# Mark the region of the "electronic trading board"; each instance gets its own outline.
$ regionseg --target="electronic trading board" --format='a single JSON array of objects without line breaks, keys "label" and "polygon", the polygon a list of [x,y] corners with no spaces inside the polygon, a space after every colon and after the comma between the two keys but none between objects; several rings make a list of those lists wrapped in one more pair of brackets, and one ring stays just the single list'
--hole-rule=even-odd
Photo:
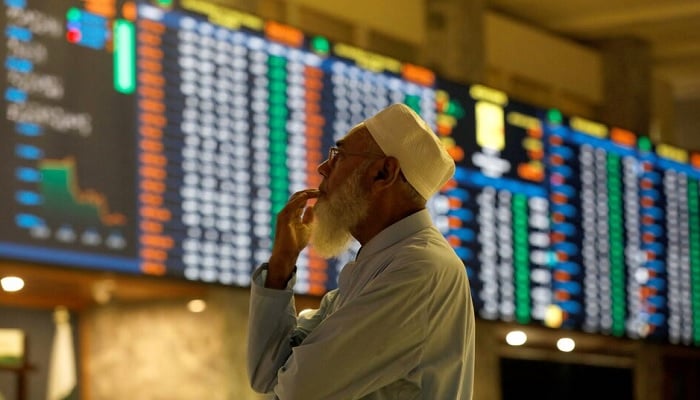
[{"label": "electronic trading board", "polygon": [[[392,103],[402,102],[416,110],[433,128],[457,164],[456,176],[428,203],[433,219],[464,262],[480,318],[700,345],[700,155],[663,144],[654,144],[642,135],[522,103],[495,89],[446,81],[428,69],[303,32],[299,29],[203,1],[4,0],[0,20],[5,36],[0,52],[4,67],[0,74],[5,108],[0,141],[0,258],[57,265],[172,277],[237,286],[249,286],[251,270],[269,258],[276,215],[293,192],[321,183],[316,168],[325,158],[329,147],[354,125]],[[318,296],[335,287],[339,270],[354,252],[327,261],[309,249],[299,258],[297,292]]]}]

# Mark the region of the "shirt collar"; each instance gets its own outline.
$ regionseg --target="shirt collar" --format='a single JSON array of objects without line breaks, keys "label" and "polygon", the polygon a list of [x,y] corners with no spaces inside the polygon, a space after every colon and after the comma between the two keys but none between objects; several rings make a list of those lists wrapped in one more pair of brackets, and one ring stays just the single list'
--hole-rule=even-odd
[{"label": "shirt collar", "polygon": [[380,232],[364,245],[360,249],[356,257],[356,261],[361,261],[380,251],[385,249],[425,228],[432,226],[432,219],[427,209],[423,209],[404,218],[389,226]]}]

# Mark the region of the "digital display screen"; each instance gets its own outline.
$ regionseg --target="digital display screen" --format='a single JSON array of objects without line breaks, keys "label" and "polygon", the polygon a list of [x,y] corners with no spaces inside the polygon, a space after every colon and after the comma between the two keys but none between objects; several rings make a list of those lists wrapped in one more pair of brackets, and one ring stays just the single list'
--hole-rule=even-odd
[{"label": "digital display screen", "polygon": [[[249,286],[251,270],[269,258],[277,213],[294,191],[320,185],[317,167],[325,158],[329,147],[359,122],[392,103],[401,102],[415,109],[434,129],[457,164],[456,176],[427,204],[433,219],[465,264],[480,318],[700,345],[700,156],[615,128],[515,101],[496,89],[445,81],[428,69],[303,32],[295,28],[199,0],[107,1],[57,1],[4,0],[0,23],[6,36],[0,50],[5,111],[0,142],[0,258],[130,273],[167,276],[237,286]],[[299,258],[297,292],[318,296],[335,287],[339,271],[356,249],[336,259],[324,260],[309,247]]]},{"label": "digital display screen", "polygon": [[663,144],[654,147],[647,138],[579,118],[566,119],[557,112],[549,112],[545,118],[547,169],[550,202],[552,274],[552,313],[549,317],[562,326],[629,337],[667,339],[674,343],[699,344],[698,318],[700,302],[698,212],[700,165],[697,155]]}]

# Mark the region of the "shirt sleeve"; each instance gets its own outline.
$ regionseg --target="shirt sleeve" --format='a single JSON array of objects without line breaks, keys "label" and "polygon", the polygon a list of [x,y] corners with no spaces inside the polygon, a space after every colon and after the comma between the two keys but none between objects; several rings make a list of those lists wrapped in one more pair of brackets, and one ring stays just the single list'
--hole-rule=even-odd
[{"label": "shirt sleeve", "polygon": [[276,383],[277,372],[291,353],[290,339],[296,326],[296,315],[292,288],[296,277],[291,278],[284,290],[273,289],[264,287],[268,265],[264,264],[253,273],[249,309],[248,343],[247,356],[247,369],[250,383],[253,389],[262,393],[270,392]]},{"label": "shirt sleeve", "polygon": [[299,346],[293,348],[292,353],[280,370],[274,391],[280,400],[314,399],[341,399],[360,398],[407,376],[419,364],[427,329],[428,294],[432,285],[427,280],[423,263],[415,263],[393,270],[389,268],[368,284],[361,293],[325,317]]},{"label": "shirt sleeve", "polygon": [[284,364],[291,353],[293,347],[303,342],[308,334],[321,322],[332,306],[337,293],[337,289],[329,292],[322,298],[319,309],[306,311],[297,317],[292,288],[295,282],[295,275],[284,290],[264,288],[268,265],[264,264],[255,271],[252,278],[248,334],[247,368],[251,385],[254,390],[263,393],[271,392],[276,383],[278,371]]}]

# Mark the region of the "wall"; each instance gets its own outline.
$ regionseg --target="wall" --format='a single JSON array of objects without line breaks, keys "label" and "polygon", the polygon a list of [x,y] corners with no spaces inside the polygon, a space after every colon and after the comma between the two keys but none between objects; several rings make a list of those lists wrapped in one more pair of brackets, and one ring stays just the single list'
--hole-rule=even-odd
[{"label": "wall", "polygon": [[107,400],[137,399],[142,400],[252,400],[264,398],[250,390],[246,377],[245,358],[247,327],[248,290],[213,287],[209,292],[206,311],[199,313],[188,312],[185,301],[163,301],[128,304],[113,304],[93,308],[85,313],[81,330],[83,334],[85,370],[84,389],[86,399]]},{"label": "wall", "polygon": [[[512,78],[537,82],[543,92],[557,92],[577,97],[591,104],[600,104],[603,100],[602,65],[600,57],[594,50],[534,28],[493,12],[487,12],[485,16],[485,31],[484,36],[486,53],[485,60],[488,67]],[[537,94],[524,94],[532,97]]]},{"label": "wall", "polygon": [[425,34],[424,11],[425,7],[424,0],[381,1],[373,0],[338,0],[330,1],[308,0],[289,0],[288,3],[301,5],[336,18],[355,22],[357,27],[369,28],[406,41],[413,44],[420,44],[424,42]]}]

